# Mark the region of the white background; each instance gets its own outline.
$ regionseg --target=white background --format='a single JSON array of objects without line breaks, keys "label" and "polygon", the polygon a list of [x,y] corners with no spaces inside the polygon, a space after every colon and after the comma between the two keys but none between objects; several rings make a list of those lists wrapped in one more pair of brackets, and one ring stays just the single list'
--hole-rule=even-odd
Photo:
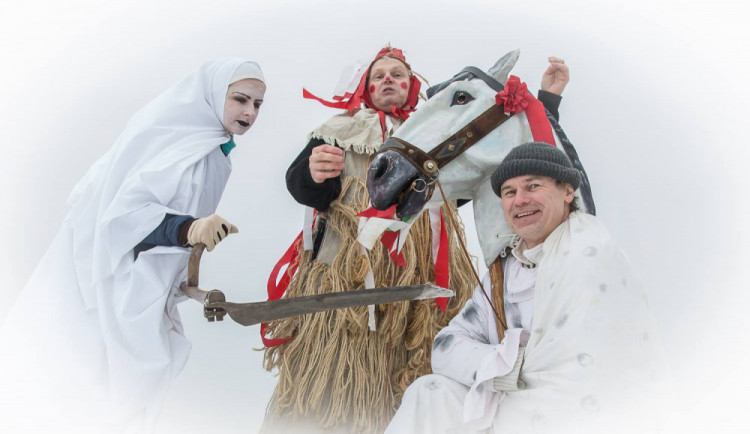
[{"label": "white background", "polygon": [[[683,0],[575,1],[450,1],[330,1],[136,0],[106,3],[96,0],[33,0],[0,6],[0,184],[1,191],[0,320],[4,316],[54,236],[64,216],[67,195],[86,169],[109,148],[134,111],[207,59],[240,55],[260,62],[268,80],[266,100],[257,123],[232,152],[234,171],[218,211],[242,231],[203,259],[202,287],[223,289],[232,301],[264,301],[268,272],[301,228],[303,212],[283,186],[286,167],[306,143],[306,133],[335,112],[301,97],[302,86],[328,99],[344,65],[373,56],[387,41],[404,49],[412,66],[434,84],[448,78],[467,64],[487,68],[505,52],[520,47],[522,55],[514,71],[536,91],[548,54],[564,57],[573,75],[561,107],[561,124],[577,148],[591,180],[599,215],[627,253],[646,285],[677,386],[676,432],[731,432],[749,428],[748,324],[744,319],[750,300],[745,272],[750,266],[747,250],[748,142],[747,138],[748,12],[743,2],[726,0],[696,3]],[[262,368],[258,327],[243,328],[232,322],[206,324],[196,303],[180,306],[187,335],[194,342],[191,360],[169,393],[158,428],[159,433],[256,432],[276,379]],[[462,210],[468,234],[474,231],[469,209]],[[474,239],[471,250],[480,254]]]}]

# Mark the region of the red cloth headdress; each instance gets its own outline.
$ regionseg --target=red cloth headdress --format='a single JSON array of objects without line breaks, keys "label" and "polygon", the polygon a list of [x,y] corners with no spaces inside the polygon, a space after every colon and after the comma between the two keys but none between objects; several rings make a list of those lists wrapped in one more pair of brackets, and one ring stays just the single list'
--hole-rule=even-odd
[{"label": "red cloth headdress", "polygon": [[[383,57],[396,58],[405,64],[411,74],[411,67],[407,62],[401,49],[386,46],[380,50],[371,62],[367,65],[357,64],[355,68],[344,71],[340,82],[332,101],[327,101],[312,94],[303,88],[303,98],[313,99],[328,107],[345,109],[351,114],[360,109],[363,103],[367,107],[378,111],[381,117],[381,123],[384,127],[384,113],[376,108],[372,102],[366,85],[370,69],[375,62]],[[406,103],[400,108],[393,107],[391,115],[404,120],[408,119],[410,113],[414,111],[418,100],[421,83],[415,75],[411,75],[409,91]]]}]

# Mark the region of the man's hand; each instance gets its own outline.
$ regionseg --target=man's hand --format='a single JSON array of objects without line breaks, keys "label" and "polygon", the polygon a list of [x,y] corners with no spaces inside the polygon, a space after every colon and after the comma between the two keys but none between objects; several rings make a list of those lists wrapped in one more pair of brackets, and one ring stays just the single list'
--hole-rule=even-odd
[{"label": "man's hand", "polygon": [[550,65],[544,73],[541,82],[541,89],[548,92],[561,96],[570,79],[568,66],[565,64],[563,59],[555,57],[549,57],[548,60]]},{"label": "man's hand", "polygon": [[316,183],[321,183],[330,178],[334,178],[339,176],[344,167],[343,158],[343,150],[334,146],[328,144],[324,144],[314,148],[309,159],[309,165],[311,176]]},{"label": "man's hand", "polygon": [[196,219],[189,228],[187,237],[189,245],[195,245],[199,243],[205,244],[208,251],[212,251],[216,245],[230,234],[238,233],[238,228],[215,213],[208,217]]}]

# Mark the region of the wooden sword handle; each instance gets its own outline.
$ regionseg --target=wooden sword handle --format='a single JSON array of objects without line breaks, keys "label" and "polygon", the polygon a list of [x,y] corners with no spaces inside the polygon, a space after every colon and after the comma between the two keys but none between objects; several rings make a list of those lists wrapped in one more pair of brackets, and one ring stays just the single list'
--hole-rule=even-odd
[{"label": "wooden sword handle", "polygon": [[222,321],[226,313],[221,307],[206,307],[210,304],[214,305],[225,302],[225,296],[221,291],[217,290],[206,291],[199,288],[199,276],[200,260],[206,246],[202,243],[198,243],[192,248],[188,262],[188,271],[187,282],[183,282],[180,287],[188,297],[197,301],[204,305],[204,315],[210,323],[215,320]]},{"label": "wooden sword handle", "polygon": [[187,286],[194,287],[199,287],[199,272],[200,260],[206,246],[202,243],[199,243],[192,247],[188,263],[188,269]]}]

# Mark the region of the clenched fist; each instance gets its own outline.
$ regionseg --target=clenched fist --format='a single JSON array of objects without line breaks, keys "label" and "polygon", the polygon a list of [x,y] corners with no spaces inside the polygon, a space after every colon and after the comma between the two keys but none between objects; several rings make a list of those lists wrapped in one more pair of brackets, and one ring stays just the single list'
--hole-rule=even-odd
[{"label": "clenched fist", "polygon": [[311,155],[309,158],[309,166],[312,179],[317,183],[321,183],[330,178],[334,178],[339,176],[344,167],[343,158],[343,150],[334,146],[327,144],[323,144],[312,149]]},{"label": "clenched fist", "polygon": [[212,251],[216,245],[230,234],[238,233],[238,228],[217,214],[213,214],[208,217],[196,219],[189,228],[187,237],[189,245],[195,245],[199,243],[205,244],[208,251]]}]

